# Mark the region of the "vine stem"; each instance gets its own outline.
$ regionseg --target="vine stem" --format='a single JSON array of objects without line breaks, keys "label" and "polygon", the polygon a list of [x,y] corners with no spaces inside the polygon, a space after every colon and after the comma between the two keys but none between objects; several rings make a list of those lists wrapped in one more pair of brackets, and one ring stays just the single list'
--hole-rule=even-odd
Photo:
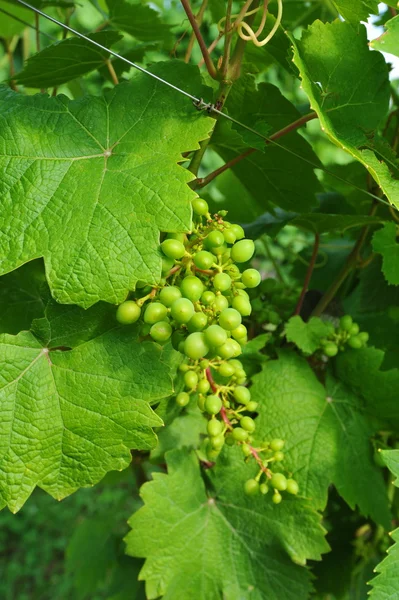
[{"label": "vine stem", "polygon": [[299,315],[301,311],[305,297],[307,291],[309,286],[315,265],[319,249],[320,241],[320,235],[316,232],[313,248],[312,255],[308,267],[299,299],[294,312],[294,315]]},{"label": "vine stem", "polygon": [[[194,31],[193,31],[190,37],[187,48],[184,60],[185,63],[188,63],[190,59],[196,37]],[[198,27],[200,27],[202,23],[204,13],[206,9],[208,2],[208,0],[203,0],[199,11],[195,18],[198,25]]]},{"label": "vine stem", "polygon": [[[203,178],[199,178],[190,184],[193,189],[203,188],[219,175],[231,168],[252,154],[259,150],[254,148],[249,148],[248,150],[232,159],[220,167]],[[318,117],[317,113],[313,112],[299,118],[297,120],[271,135],[265,143],[267,146],[272,141],[276,140],[286,135],[302,126],[308,122]]]},{"label": "vine stem", "polygon": [[35,26],[36,34],[35,32],[36,44],[36,51],[39,52],[40,52],[40,39],[39,20],[39,16],[36,12],[35,14]]},{"label": "vine stem", "polygon": [[14,58],[12,49],[10,43],[6,40],[5,39],[6,51],[7,55],[9,64],[10,79],[9,83],[12,90],[16,92],[18,91],[18,89],[15,82],[13,78],[15,74]]},{"label": "vine stem", "polygon": [[110,59],[108,58],[106,61],[106,65],[110,74],[111,77],[114,84],[117,85],[119,84],[119,80],[114,68]]},{"label": "vine stem", "polygon": [[214,393],[217,391],[217,387],[215,382],[212,376],[210,368],[209,367],[205,370],[207,379],[210,384],[211,388]]},{"label": "vine stem", "polygon": [[208,50],[199,28],[199,26],[190,6],[189,0],[181,0],[181,3],[185,11],[191,25],[196,38],[199,45],[209,74],[213,79],[217,79],[217,73],[216,69],[208,52]]}]

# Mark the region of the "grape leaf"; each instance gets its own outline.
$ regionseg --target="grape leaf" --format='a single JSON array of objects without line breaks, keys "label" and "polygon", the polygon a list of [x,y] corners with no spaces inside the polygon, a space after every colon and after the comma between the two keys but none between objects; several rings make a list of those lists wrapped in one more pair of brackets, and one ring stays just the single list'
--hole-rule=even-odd
[{"label": "grape leaf", "polygon": [[366,417],[362,402],[353,392],[331,376],[327,376],[326,389],[319,381],[305,360],[294,353],[282,352],[279,360],[267,362],[260,374],[254,376],[251,390],[253,399],[258,402],[257,434],[261,439],[280,438],[286,440],[285,461],[288,470],[292,470],[300,486],[301,493],[312,500],[316,508],[323,509],[326,504],[329,484],[334,483],[339,492],[351,507],[358,505],[364,515],[369,515],[378,522],[388,526],[390,521],[384,481],[380,471],[374,463],[369,438],[373,431]]},{"label": "grape leaf", "polygon": [[[73,37],[61,41],[47,47],[38,53],[29,58],[23,70],[15,75],[15,81],[31,88],[45,88],[59,85],[81,76],[104,65],[109,53],[97,47],[86,40]],[[123,37],[116,32],[110,30],[89,34],[89,38],[106,47],[110,47]]]},{"label": "grape leaf", "polygon": [[[195,400],[194,405],[187,407],[183,414],[178,415],[170,424],[159,432],[158,437],[158,444],[151,452],[151,459],[158,460],[163,457],[165,453],[176,448],[186,448],[195,449],[199,447],[202,434],[206,435],[206,421],[203,415],[198,408]],[[174,398],[172,401],[175,402]]]},{"label": "grape leaf", "polygon": [[312,317],[306,324],[301,317],[298,315],[289,319],[285,327],[285,334],[288,341],[294,343],[306,354],[313,354],[320,346],[320,341],[328,336],[330,329],[327,324],[317,317]]},{"label": "grape leaf", "polygon": [[373,40],[370,44],[372,48],[398,56],[399,56],[399,15],[390,20],[385,23],[387,31],[377,38]]},{"label": "grape leaf", "polygon": [[353,24],[357,24],[361,21],[367,21],[370,14],[378,14],[378,0],[333,0],[333,3],[342,17]]},{"label": "grape leaf", "polygon": [[384,462],[391,472],[395,475],[396,479],[393,483],[399,488],[399,450],[382,450],[381,453]]},{"label": "grape leaf", "polygon": [[128,33],[137,39],[144,41],[164,41],[171,38],[170,30],[170,26],[161,21],[159,12],[148,6],[134,0],[106,0],[109,10],[109,22],[116,28]]},{"label": "grape leaf", "polygon": [[389,106],[390,89],[387,66],[382,55],[369,49],[365,27],[361,26],[358,33],[347,23],[338,21],[324,24],[317,21],[304,32],[300,41],[294,41],[294,61],[299,69],[303,88],[310,100],[312,108],[317,112],[323,130],[334,143],[346,151],[363,164],[382,189],[391,203],[399,207],[399,177],[398,164],[379,140],[376,131]]},{"label": "grape leaf", "polygon": [[380,253],[383,258],[382,268],[385,278],[389,284],[399,285],[399,244],[397,241],[397,227],[395,223],[391,222],[385,224],[383,228],[374,233],[372,243],[374,252]]},{"label": "grape leaf", "polygon": [[[161,271],[161,256],[159,252],[159,230],[170,231],[189,230],[191,221],[190,200],[196,197],[186,184],[194,177],[176,164],[182,160],[180,151],[198,148],[198,141],[206,137],[214,121],[194,110],[187,99],[143,74],[138,74],[131,83],[118,85],[106,97],[85,97],[71,102],[64,96],[49,98],[39,94],[28,98],[5,89],[0,92],[0,164],[4,174],[0,183],[0,190],[3,200],[3,226],[0,234],[1,272],[6,272],[33,258],[44,256],[49,284],[56,300],[88,307],[101,299],[115,304],[123,301],[138,279],[151,283],[159,282]],[[167,64],[157,63],[155,71],[170,80],[179,83],[186,76],[192,76],[200,87],[198,68],[172,62]]]},{"label": "grape leaf", "polygon": [[[19,35],[26,27],[26,25],[8,15],[1,12],[0,23],[0,37],[6,38],[11,38],[15,35]],[[4,10],[8,13],[15,16],[18,19],[20,19],[32,25],[34,18],[32,11],[24,8],[20,5],[15,6],[11,5],[7,2],[2,0],[0,3],[0,9]]]},{"label": "grape leaf", "polygon": [[373,217],[365,215],[335,214],[311,213],[309,214],[302,214],[294,219],[291,224],[311,232],[321,234],[335,231],[344,232],[351,228],[357,227],[361,227],[365,225],[375,225],[381,223],[381,219],[377,217]]},{"label": "grape leaf", "polygon": [[312,512],[302,500],[289,498],[276,508],[267,498],[245,498],[242,487],[249,468],[243,463],[240,451],[233,453],[232,461],[227,460],[211,477],[216,496],[207,494],[195,454],[178,449],[167,453],[168,474],[154,474],[154,480],[140,488],[145,505],[128,521],[133,530],[127,535],[127,554],[147,558],[139,578],[146,580],[146,592],[149,600],[163,596],[165,600],[184,600],[235,599],[306,600],[310,590],[309,575],[306,570],[290,561],[286,552],[303,564],[308,557],[318,559],[327,548],[317,514]]},{"label": "grape leaf", "polygon": [[23,332],[16,336],[0,335],[0,406],[0,506],[8,505],[13,512],[18,511],[37,485],[57,499],[65,497],[80,487],[97,483],[108,470],[122,469],[130,463],[130,448],[149,449],[155,445],[156,439],[151,427],[161,426],[162,422],[152,411],[146,401],[164,397],[171,393],[172,387],[168,366],[159,360],[161,349],[153,343],[140,343],[130,328],[112,330],[70,351],[64,352],[47,350],[31,333]]}]

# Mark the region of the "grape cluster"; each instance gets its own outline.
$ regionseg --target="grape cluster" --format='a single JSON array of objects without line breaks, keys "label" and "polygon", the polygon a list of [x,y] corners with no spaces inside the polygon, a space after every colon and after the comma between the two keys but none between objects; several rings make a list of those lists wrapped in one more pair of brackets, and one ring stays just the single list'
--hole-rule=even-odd
[{"label": "grape cluster", "polygon": [[339,327],[334,327],[333,323],[328,323],[331,332],[328,337],[321,340],[321,350],[324,355],[328,357],[334,357],[347,346],[354,349],[359,349],[366,346],[370,335],[366,332],[361,332],[358,324],[354,322],[350,315],[346,315],[340,318]]},{"label": "grape cluster", "polygon": [[[180,367],[185,389],[175,396],[179,407],[186,407],[192,398],[196,399],[199,408],[207,418],[207,436],[204,442],[204,453],[208,461],[215,461],[225,443],[240,445],[246,458],[254,457],[267,479],[285,475],[272,472],[265,464],[282,461],[283,455],[281,449],[271,456],[262,459],[260,452],[271,453],[276,441],[257,449],[252,446],[256,426],[253,416],[258,404],[252,400],[243,364],[237,359],[247,341],[247,328],[241,321],[251,314],[252,308],[247,289],[256,288],[261,282],[260,272],[252,268],[239,269],[252,258],[255,248],[253,240],[246,239],[242,227],[224,220],[225,210],[210,216],[208,204],[200,198],[193,202],[194,219],[191,233],[185,234],[168,234],[160,245],[163,256],[162,279],[159,286],[151,288],[139,283],[135,293],[136,297],[118,306],[116,317],[120,323],[135,323],[142,316],[141,335],[150,337],[161,345],[170,339],[173,347],[186,357]],[[281,482],[275,485],[274,502],[284,486]],[[260,487],[265,492],[265,483]]]}]

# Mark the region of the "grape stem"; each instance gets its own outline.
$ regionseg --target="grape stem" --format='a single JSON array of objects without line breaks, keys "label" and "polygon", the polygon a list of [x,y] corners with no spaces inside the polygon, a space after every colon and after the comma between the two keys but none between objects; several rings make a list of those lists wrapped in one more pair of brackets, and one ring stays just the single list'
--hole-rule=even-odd
[{"label": "grape stem", "polygon": [[215,67],[210,56],[206,45],[201,33],[199,26],[190,6],[189,0],[181,0],[181,3],[185,11],[194,33],[200,48],[206,66],[209,74],[213,79],[217,79],[217,72]]},{"label": "grape stem", "polygon": [[217,386],[212,376],[210,368],[209,367],[205,369],[207,379],[210,384],[211,388],[214,393],[217,391]]},{"label": "grape stem", "polygon": [[229,429],[233,429],[233,427],[228,417],[227,418],[226,410],[224,406],[221,407],[220,413],[222,417],[222,419]]},{"label": "grape stem", "polygon": [[308,266],[302,289],[299,299],[294,312],[294,315],[299,315],[301,311],[305,297],[307,291],[309,286],[315,265],[318,253],[320,242],[320,235],[316,232],[314,242],[312,255]]},{"label": "grape stem", "polygon": [[[185,63],[189,63],[191,56],[194,44],[196,37],[194,30],[190,37],[187,48],[184,60]],[[200,8],[195,18],[199,28],[202,23],[204,14],[208,4],[208,0],[203,0]]]},{"label": "grape stem", "polygon": [[270,480],[271,477],[271,473],[269,469],[263,465],[263,462],[256,449],[249,445],[251,452],[262,471],[263,471]]}]

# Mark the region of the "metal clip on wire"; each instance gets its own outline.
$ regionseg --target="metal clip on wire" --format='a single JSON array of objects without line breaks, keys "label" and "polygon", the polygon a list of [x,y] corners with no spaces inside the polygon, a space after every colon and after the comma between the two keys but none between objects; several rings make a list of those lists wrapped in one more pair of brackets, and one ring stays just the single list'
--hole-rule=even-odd
[{"label": "metal clip on wire", "polygon": [[206,110],[210,115],[215,109],[215,105],[212,103],[207,103],[201,98],[192,102],[194,106],[197,110],[201,111]]}]

